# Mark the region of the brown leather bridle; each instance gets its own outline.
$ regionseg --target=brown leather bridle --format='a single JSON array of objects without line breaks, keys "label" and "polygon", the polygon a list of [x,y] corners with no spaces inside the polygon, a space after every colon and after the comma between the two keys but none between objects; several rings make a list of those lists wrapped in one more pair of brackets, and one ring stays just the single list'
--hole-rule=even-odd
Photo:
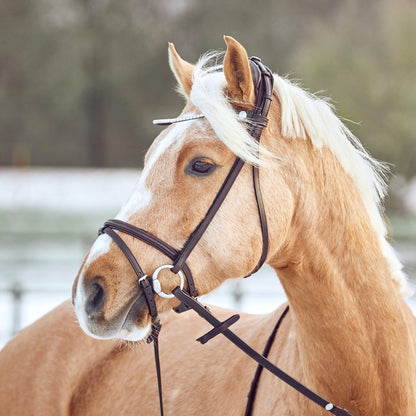
[{"label": "brown leather bridle", "polygon": [[[99,234],[105,233],[111,237],[128,259],[138,278],[140,287],[145,297],[150,315],[152,319],[152,330],[147,340],[148,344],[153,341],[154,346],[159,392],[160,411],[163,416],[163,402],[158,343],[158,336],[161,326],[154,297],[154,293],[167,298],[176,296],[182,303],[174,310],[179,313],[192,308],[212,325],[213,329],[197,340],[203,344],[221,333],[259,364],[250,391],[245,416],[251,415],[258,380],[262,369],[265,368],[327,411],[339,416],[353,416],[347,411],[329,402],[298,382],[267,360],[267,355],[281,322],[288,311],[287,307],[278,321],[270,337],[263,355],[259,354],[233,333],[229,327],[239,319],[239,315],[234,315],[223,322],[216,319],[205,306],[201,304],[195,299],[198,294],[191,271],[186,261],[215,216],[233,185],[245,163],[244,159],[237,157],[205,216],[190,236],[181,250],[177,250],[164,241],[142,229],[120,220],[114,219],[106,221],[103,227],[99,230]],[[252,57],[249,61],[256,94],[255,106],[253,110],[242,112],[247,123],[248,132],[259,143],[262,132],[268,121],[267,117],[273,97],[273,74],[258,58]],[[151,278],[146,275],[135,257],[124,241],[115,231],[127,234],[148,244],[155,248],[173,261],[172,265],[163,265],[157,268]],[[253,184],[259,216],[263,244],[260,259],[249,275],[255,273],[265,262],[268,251],[269,240],[266,214],[260,187],[259,170],[258,166],[252,166]],[[173,290],[172,294],[167,294],[163,291],[157,275],[163,268],[168,268],[180,277],[180,285]],[[187,121],[192,118],[177,118],[179,119],[163,120],[155,124],[169,124]],[[187,293],[184,289],[186,279]]]},{"label": "brown leather bridle", "polygon": [[[237,157],[205,216],[192,233],[180,251],[175,249],[167,243],[143,229],[117,219],[108,220],[100,230],[99,234],[106,233],[113,239],[127,257],[137,276],[146,299],[155,331],[159,331],[159,323],[156,306],[153,297],[152,290],[163,297],[174,297],[164,293],[158,278],[159,271],[164,268],[169,268],[172,273],[178,274],[181,280],[181,290],[184,286],[184,280],[186,279],[188,292],[193,297],[197,298],[198,294],[191,271],[186,262],[189,256],[199,241],[218,211],[245,163],[241,158]],[[259,142],[263,130],[267,124],[267,116],[273,97],[273,76],[270,70],[262,64],[259,58],[253,57],[250,61],[250,66],[256,93],[256,102],[253,111],[244,111],[244,118],[247,122],[249,134]],[[122,239],[115,230],[132,236],[154,247],[172,260],[173,265],[162,265],[156,269],[150,282],[134,256]],[[262,251],[259,261],[249,275],[253,274],[263,265],[267,255],[269,239],[266,214],[260,187],[259,170],[257,166],[252,166],[253,184],[258,209],[262,238]],[[174,122],[188,121],[189,117],[170,120],[162,120],[159,124],[170,124]],[[183,303],[175,309],[178,313],[187,309]]]}]

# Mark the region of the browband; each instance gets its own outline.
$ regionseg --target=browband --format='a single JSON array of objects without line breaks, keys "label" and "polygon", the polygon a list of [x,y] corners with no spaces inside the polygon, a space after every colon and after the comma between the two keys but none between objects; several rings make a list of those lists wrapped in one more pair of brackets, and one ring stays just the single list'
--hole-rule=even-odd
[{"label": "browband", "polygon": [[199,115],[180,116],[176,118],[158,119],[153,120],[153,124],[158,125],[168,125],[180,122],[189,121],[206,117],[202,114],[197,114]]}]

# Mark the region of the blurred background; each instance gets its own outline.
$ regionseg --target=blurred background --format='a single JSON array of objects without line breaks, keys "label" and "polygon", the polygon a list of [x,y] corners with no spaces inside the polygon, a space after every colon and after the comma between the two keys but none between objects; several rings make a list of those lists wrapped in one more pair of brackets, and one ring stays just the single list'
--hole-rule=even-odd
[{"label": "blurred background", "polygon": [[[386,203],[392,238],[411,279],[416,279],[416,4],[413,0],[304,0],[282,1],[212,0],[1,0],[0,8],[0,347],[18,330],[70,296],[71,284],[99,226],[116,212],[132,191],[137,180],[145,151],[161,129],[152,125],[152,119],[178,115],[184,103],[174,90],[175,84],[167,63],[167,42],[172,41],[185,59],[194,62],[207,50],[224,49],[223,34],[232,35],[245,46],[249,54],[259,56],[275,72],[297,80],[308,90],[330,97],[340,115],[372,155],[391,164],[390,193]],[[263,269],[259,279],[229,284],[219,290],[209,301],[253,312],[270,312],[285,296],[269,269]]]}]

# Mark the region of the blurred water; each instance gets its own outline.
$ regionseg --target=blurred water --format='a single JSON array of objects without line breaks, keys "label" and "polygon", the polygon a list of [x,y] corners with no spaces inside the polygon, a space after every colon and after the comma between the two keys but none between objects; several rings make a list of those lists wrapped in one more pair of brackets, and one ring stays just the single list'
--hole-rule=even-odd
[{"label": "blurred water", "polygon": [[[55,174],[52,170],[36,173],[37,178],[28,178],[21,174],[13,177],[9,174],[7,181],[2,183],[2,174],[0,169],[0,217],[0,347],[9,339],[13,331],[31,323],[60,303],[71,297],[71,286],[83,259],[96,236],[98,227],[107,219],[114,216],[123,201],[127,199],[137,178],[137,173],[133,171],[107,171],[102,174],[83,172],[72,182],[73,172]],[[253,313],[266,313],[272,311],[286,299],[278,279],[270,268],[265,267],[260,270],[256,276],[238,281],[228,281],[214,293],[204,298],[205,302]],[[416,240],[415,225],[398,220],[395,227],[401,236],[395,244],[409,276],[416,282]],[[58,192],[65,195],[65,204],[59,204]],[[416,296],[408,300],[412,308],[416,309]],[[114,183],[122,182],[124,187],[117,187]],[[86,178],[81,187],[79,179]]]}]

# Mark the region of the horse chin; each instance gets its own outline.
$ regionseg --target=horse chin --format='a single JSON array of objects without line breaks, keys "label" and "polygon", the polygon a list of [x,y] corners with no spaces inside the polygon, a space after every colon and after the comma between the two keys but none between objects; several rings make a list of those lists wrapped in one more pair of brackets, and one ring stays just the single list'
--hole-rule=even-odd
[{"label": "horse chin", "polygon": [[134,341],[132,342],[140,341],[144,340],[150,333],[151,329],[151,325],[148,325],[148,326],[141,328],[135,326],[129,329],[125,329],[123,328],[119,333],[116,338],[127,341]]},{"label": "horse chin", "polygon": [[140,341],[144,339],[149,335],[151,330],[151,326],[150,317],[147,312],[147,304],[142,294],[133,304],[129,309],[121,328],[119,332],[115,338],[116,338],[128,341]]},{"label": "horse chin", "polygon": [[99,333],[94,329],[91,329],[82,325],[80,326],[86,334],[91,337],[96,339],[103,340],[118,339],[128,341],[141,341],[147,338],[151,331],[151,325],[149,324],[143,327],[139,327],[135,325],[130,325],[128,326],[124,325],[118,330],[103,331]]}]

